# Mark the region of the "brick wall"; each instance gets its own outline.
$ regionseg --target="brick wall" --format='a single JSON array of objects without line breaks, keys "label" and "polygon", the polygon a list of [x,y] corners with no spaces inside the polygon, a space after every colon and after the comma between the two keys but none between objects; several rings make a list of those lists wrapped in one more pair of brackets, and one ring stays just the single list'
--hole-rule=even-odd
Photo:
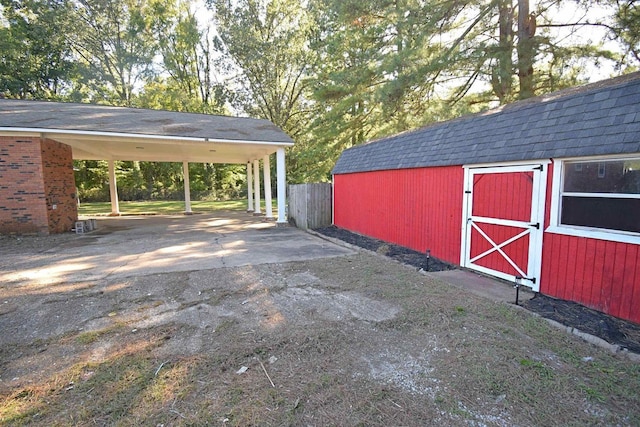
[{"label": "brick wall", "polygon": [[41,153],[46,201],[46,205],[48,216],[48,227],[50,233],[60,233],[70,231],[78,217],[75,181],[73,169],[72,150],[70,146],[52,140],[44,139],[41,143]]},{"label": "brick wall", "polygon": [[75,203],[75,183],[73,174],[71,148],[65,145],[49,140],[41,141],[39,137],[0,137],[0,233],[5,234],[46,234],[66,231],[71,229],[77,216],[77,207]]}]

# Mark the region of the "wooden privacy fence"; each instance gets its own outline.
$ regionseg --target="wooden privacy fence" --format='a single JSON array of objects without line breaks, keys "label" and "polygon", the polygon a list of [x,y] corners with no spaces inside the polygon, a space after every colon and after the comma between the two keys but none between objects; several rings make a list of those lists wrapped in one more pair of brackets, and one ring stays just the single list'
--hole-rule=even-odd
[{"label": "wooden privacy fence", "polygon": [[332,185],[329,183],[309,183],[303,184],[289,185],[289,209],[288,211],[289,221],[295,224],[298,228],[307,229],[313,229],[328,226],[332,224]]}]

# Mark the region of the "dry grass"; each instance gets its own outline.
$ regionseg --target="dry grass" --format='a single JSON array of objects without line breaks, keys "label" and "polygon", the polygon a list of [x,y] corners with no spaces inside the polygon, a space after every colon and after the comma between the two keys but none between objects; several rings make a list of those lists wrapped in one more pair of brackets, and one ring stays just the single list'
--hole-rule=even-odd
[{"label": "dry grass", "polygon": [[[486,301],[377,256],[361,255],[289,264],[277,264],[194,273],[184,279],[182,294],[167,284],[166,296],[155,294],[145,299],[128,294],[125,288],[109,296],[119,309],[110,326],[94,330],[72,331],[48,339],[4,346],[0,351],[0,422],[4,425],[231,426],[268,425],[343,426],[429,425],[494,426],[640,425],[640,366],[557,330],[520,308]],[[60,353],[59,368],[13,380],[6,377],[39,354]],[[193,321],[199,310],[209,314],[196,318],[212,322],[206,326]],[[152,280],[172,283],[173,276],[167,273]],[[169,298],[179,307],[167,318]],[[100,308],[105,317],[114,310],[107,304]],[[0,316],[0,323],[16,311]]]}]

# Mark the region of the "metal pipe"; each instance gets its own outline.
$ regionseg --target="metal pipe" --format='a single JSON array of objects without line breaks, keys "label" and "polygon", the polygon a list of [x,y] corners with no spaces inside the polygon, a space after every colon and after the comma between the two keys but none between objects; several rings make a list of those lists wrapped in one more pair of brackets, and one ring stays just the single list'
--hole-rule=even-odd
[{"label": "metal pipe", "polygon": [[524,279],[520,276],[516,276],[515,279],[515,284],[514,286],[516,290],[516,294],[515,305],[519,305],[519,289],[521,284],[521,280]]},{"label": "metal pipe", "polygon": [[426,252],[426,271],[430,271],[429,267],[430,263],[430,249],[427,249]]}]

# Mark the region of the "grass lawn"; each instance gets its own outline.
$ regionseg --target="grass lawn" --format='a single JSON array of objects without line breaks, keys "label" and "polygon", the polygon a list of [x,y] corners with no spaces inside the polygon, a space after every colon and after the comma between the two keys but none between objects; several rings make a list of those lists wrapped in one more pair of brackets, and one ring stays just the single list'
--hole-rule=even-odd
[{"label": "grass lawn", "polygon": [[[179,214],[184,212],[184,201],[122,201],[119,203],[121,214],[126,215],[159,214]],[[246,209],[246,199],[238,200],[216,201],[192,201],[191,205],[194,212],[206,212],[225,209],[238,210],[242,210]],[[111,206],[110,202],[96,202],[92,203],[81,203],[79,209],[79,215],[108,215],[111,211]]]}]

